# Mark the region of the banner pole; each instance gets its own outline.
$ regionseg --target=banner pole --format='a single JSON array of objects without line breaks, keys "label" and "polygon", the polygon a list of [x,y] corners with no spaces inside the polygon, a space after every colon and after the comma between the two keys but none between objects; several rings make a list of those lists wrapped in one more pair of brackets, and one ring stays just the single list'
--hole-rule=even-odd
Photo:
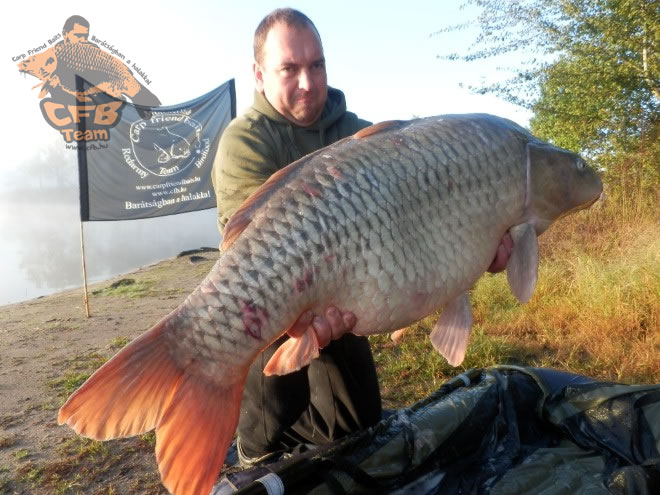
[{"label": "banner pole", "polygon": [[[84,301],[86,317],[90,317],[87,283],[86,265],[84,243],[83,222],[89,219],[88,185],[86,151],[86,147],[84,143],[78,145],[77,156],[79,176],[80,214],[80,234],[81,256],[84,296]],[[84,89],[83,79],[76,74],[75,79],[77,92],[83,93]],[[85,130],[85,119],[80,119],[77,128],[83,135]]]},{"label": "banner pole", "polygon": [[87,281],[86,266],[84,245],[83,224],[82,219],[80,222],[80,234],[81,250],[82,272],[83,278],[84,298],[84,302],[86,314],[86,317],[89,318],[90,314],[88,296]]}]

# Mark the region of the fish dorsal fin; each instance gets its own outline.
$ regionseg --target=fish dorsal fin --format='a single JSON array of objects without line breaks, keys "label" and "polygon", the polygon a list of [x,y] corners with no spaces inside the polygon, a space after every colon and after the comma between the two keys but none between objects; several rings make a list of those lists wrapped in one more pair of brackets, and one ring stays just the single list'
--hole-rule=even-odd
[{"label": "fish dorsal fin", "polygon": [[354,139],[359,139],[367,137],[381,132],[390,129],[400,127],[405,123],[405,121],[397,120],[391,120],[387,121],[384,121],[370,126],[360,130],[353,135]]},{"label": "fish dorsal fin", "polygon": [[537,281],[539,260],[538,243],[536,232],[534,225],[530,223],[525,223],[511,228],[510,230],[514,245],[512,253],[507,266],[507,276],[510,287],[514,295],[521,303],[525,303],[531,298]]},{"label": "fish dorsal fin", "polygon": [[297,173],[311,156],[317,153],[313,153],[284,167],[273,174],[253,193],[248,197],[230,218],[225,227],[223,233],[223,240],[221,246],[222,250],[226,251],[240,235],[251,222],[254,212],[262,205],[266,202],[269,197],[289,178]]}]

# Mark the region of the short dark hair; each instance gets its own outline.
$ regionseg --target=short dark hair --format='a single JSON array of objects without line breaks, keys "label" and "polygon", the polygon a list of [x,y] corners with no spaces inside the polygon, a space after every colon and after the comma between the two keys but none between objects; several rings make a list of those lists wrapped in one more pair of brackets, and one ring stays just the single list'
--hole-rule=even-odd
[{"label": "short dark hair", "polygon": [[306,15],[299,11],[291,8],[281,8],[273,11],[266,16],[260,23],[255,31],[253,47],[255,61],[260,65],[263,61],[263,47],[268,34],[272,27],[278,23],[282,23],[289,27],[294,27],[300,29],[310,28],[316,33],[320,41],[320,36],[314,24]]},{"label": "short dark hair", "polygon": [[78,24],[85,27],[89,29],[90,25],[88,21],[84,17],[77,15],[73,15],[66,20],[62,30],[64,34],[72,30],[75,24]]}]

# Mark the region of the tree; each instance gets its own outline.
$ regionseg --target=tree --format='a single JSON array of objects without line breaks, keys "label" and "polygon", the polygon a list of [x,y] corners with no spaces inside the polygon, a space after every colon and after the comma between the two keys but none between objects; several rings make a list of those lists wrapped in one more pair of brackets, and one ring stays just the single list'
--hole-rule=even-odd
[{"label": "tree", "polygon": [[[624,179],[623,171],[614,166],[625,162],[626,170],[632,170],[637,179],[646,183],[658,183],[660,84],[660,2],[655,0],[469,0],[465,2],[483,9],[475,23],[480,27],[480,34],[467,54],[449,54],[444,58],[474,61],[518,51],[526,53],[513,77],[506,81],[471,89],[483,93],[493,93],[509,101],[533,110],[534,116],[530,123],[535,134],[556,144],[585,154],[607,166],[613,178]],[[445,32],[463,29],[466,25],[446,28]]]}]

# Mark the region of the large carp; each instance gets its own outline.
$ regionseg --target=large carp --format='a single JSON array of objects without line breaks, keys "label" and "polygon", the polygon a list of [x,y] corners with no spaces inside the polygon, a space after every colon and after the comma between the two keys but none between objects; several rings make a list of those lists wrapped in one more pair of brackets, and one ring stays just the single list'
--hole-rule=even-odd
[{"label": "large carp", "polygon": [[[320,314],[330,304],[358,316],[352,333],[364,335],[398,330],[444,306],[444,310],[431,335],[432,344],[455,365],[463,360],[472,318],[467,292],[488,267],[504,234],[510,230],[515,245],[507,269],[512,292],[523,302],[533,293],[538,265],[537,237],[558,217],[596,202],[603,188],[600,179],[577,154],[544,143],[513,122],[488,115],[453,115],[378,124],[307,156],[276,173],[237,211],[226,226],[223,244],[226,251],[197,289],[174,311],[112,358],[73,394],[59,412],[58,421],[91,438],[106,439],[136,435],[156,428],[156,454],[164,485],[175,494],[208,494],[219,472],[236,427],[247,369],[260,352],[288,330],[306,309]],[[266,373],[286,373],[304,366],[319,353],[314,331],[287,341],[267,364]]]}]

